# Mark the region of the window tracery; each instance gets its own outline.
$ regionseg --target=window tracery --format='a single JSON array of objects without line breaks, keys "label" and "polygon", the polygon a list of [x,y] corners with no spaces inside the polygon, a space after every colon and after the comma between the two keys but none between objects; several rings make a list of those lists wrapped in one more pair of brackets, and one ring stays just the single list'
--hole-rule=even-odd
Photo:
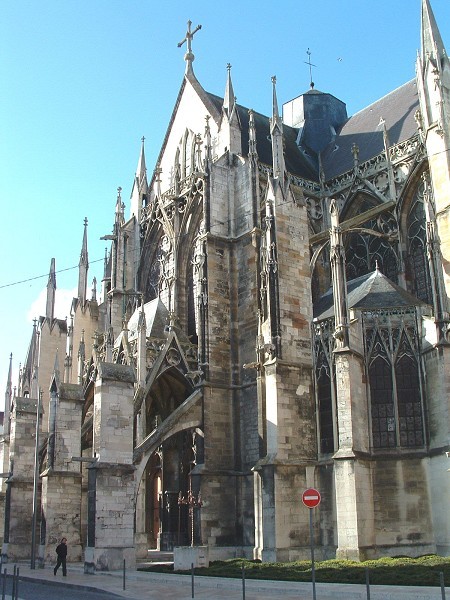
[{"label": "window tracery", "polygon": [[187,177],[194,172],[195,168],[196,137],[192,131],[188,129],[186,129],[180,141],[176,152],[174,172],[175,180],[179,182]]},{"label": "window tracery", "polygon": [[333,453],[335,449],[335,399],[334,376],[334,366],[333,355],[334,339],[332,335],[334,328],[334,320],[330,319],[316,324],[315,329],[314,355],[316,393],[316,399],[318,410],[319,448],[321,454]]},{"label": "window tracery", "polygon": [[397,253],[397,248],[393,245],[392,240],[396,235],[398,227],[395,217],[390,213],[385,213],[366,222],[356,231],[349,232],[346,242],[346,257],[347,279],[351,280],[371,272],[378,266],[382,273],[395,283],[398,283],[398,277],[399,263]]},{"label": "window tracery", "polygon": [[412,292],[421,300],[429,304],[433,304],[432,285],[427,257],[426,246],[426,222],[424,204],[424,184],[422,180],[413,197],[407,217],[407,229],[408,251],[407,266],[408,264],[408,278],[411,282]]},{"label": "window tracery", "polygon": [[405,448],[421,447],[425,444],[424,433],[423,402],[420,369],[417,327],[416,328],[414,311],[396,312],[379,312],[363,312],[366,356],[370,397],[372,432],[372,442],[375,449],[400,447]]}]

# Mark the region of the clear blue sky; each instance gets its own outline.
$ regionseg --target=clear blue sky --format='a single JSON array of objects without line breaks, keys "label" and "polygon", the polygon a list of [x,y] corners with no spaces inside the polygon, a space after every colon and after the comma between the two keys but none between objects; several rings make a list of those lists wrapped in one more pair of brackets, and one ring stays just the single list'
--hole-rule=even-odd
[{"label": "clear blue sky", "polygon": [[[311,50],[316,88],[344,100],[351,115],[414,77],[416,52],[420,47],[420,0],[280,0],[276,3],[265,0],[220,3],[206,0],[156,2],[149,0],[2,0],[0,5],[0,200],[4,222],[1,238],[1,286],[48,273],[51,258],[55,256],[57,271],[75,266],[79,261],[84,216],[89,219],[89,280],[102,275],[101,261],[106,243],[98,239],[112,230],[117,186],[121,186],[128,216],[130,192],[143,134],[146,138],[147,168],[151,175],[184,73],[184,50],[176,47],[185,34],[187,19],[203,27],[193,40],[194,70],[204,89],[222,96],[225,87],[226,65],[231,62],[234,89],[239,103],[269,115],[271,104],[271,76],[276,74],[279,104],[308,90],[307,48]],[[18,364],[24,361],[32,327],[31,318],[41,312],[34,303],[48,282],[46,277],[25,283],[0,288],[1,339],[0,366],[0,407],[3,402],[9,356],[13,352],[15,386]],[[445,43],[450,48],[450,0],[430,0]],[[56,274],[59,291],[74,289],[77,283],[77,269]],[[69,314],[69,302],[55,315],[62,318]]]}]

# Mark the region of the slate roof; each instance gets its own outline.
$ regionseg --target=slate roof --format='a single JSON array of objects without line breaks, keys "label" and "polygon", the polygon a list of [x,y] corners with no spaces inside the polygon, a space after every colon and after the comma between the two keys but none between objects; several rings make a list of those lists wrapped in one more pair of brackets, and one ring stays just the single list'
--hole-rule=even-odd
[{"label": "slate roof", "polygon": [[[424,302],[394,283],[384,275],[378,269],[373,272],[351,280],[347,283],[348,307],[362,310],[379,309],[388,309],[405,307],[426,306]],[[320,321],[334,316],[333,296],[331,287],[314,305],[314,318]]]},{"label": "slate roof", "polygon": [[[165,336],[165,327],[169,322],[169,312],[166,307],[160,299],[157,298],[144,305],[144,309],[146,324],[146,337],[151,337],[159,339],[163,339]],[[132,340],[136,338],[140,312],[141,308],[137,308],[131,317],[128,323],[128,339]]]},{"label": "slate roof", "polygon": [[[312,181],[318,181],[318,169],[315,163],[315,157],[308,156],[298,148],[296,141],[298,134],[298,129],[283,124],[283,130],[285,146],[285,162],[287,171],[292,174],[297,176],[306,178]],[[272,167],[272,148],[270,136],[270,118],[254,111],[254,117],[256,133],[256,148],[260,162]],[[241,125],[242,141],[242,150],[244,155],[248,155],[248,131],[249,121],[248,108],[236,104]],[[222,111],[223,99],[215,95],[208,93],[207,95],[220,112]]]},{"label": "slate roof", "polygon": [[359,161],[363,162],[379,154],[384,150],[383,129],[379,123],[381,117],[385,120],[390,146],[410,138],[417,133],[417,126],[414,115],[419,106],[416,80],[411,80],[348,119],[336,138],[322,154],[322,163],[327,181],[336,176],[346,172],[353,168],[353,157],[351,149],[354,142],[359,148]]},{"label": "slate roof", "polygon": [[[336,138],[322,154],[322,165],[327,181],[352,169],[353,165],[352,147],[354,143],[359,147],[359,161],[363,162],[384,151],[383,128],[380,124],[381,117],[385,120],[390,146],[413,137],[417,132],[417,126],[414,116],[419,104],[416,81],[411,80],[348,119],[339,132]],[[286,168],[289,173],[314,181],[318,181],[318,159],[312,151],[297,146],[298,129],[282,124],[285,141],[285,158]],[[254,111],[258,155],[261,162],[272,166],[272,150],[270,136],[270,118]],[[244,155],[248,154],[248,126],[249,120],[248,109],[237,104],[237,108],[242,130],[242,149]],[[222,111],[223,99],[211,93],[206,94],[218,111]]]}]

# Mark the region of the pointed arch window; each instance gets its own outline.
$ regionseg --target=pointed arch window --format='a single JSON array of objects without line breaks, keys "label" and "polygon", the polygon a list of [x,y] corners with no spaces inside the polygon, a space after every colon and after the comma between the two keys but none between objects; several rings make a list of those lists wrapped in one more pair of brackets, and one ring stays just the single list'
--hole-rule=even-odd
[{"label": "pointed arch window", "polygon": [[397,392],[399,422],[400,446],[413,447],[424,445],[423,429],[422,404],[420,394],[420,386],[417,361],[412,357],[404,355],[397,362],[395,366],[395,373]]},{"label": "pointed arch window", "polygon": [[314,352],[315,374],[315,380],[316,402],[318,414],[318,430],[319,440],[318,445],[320,454],[328,454],[335,451],[335,442],[337,438],[337,429],[335,403],[336,403],[334,383],[334,364],[332,351],[334,343],[332,332],[334,329],[334,320],[332,319],[315,324],[315,331]]},{"label": "pointed arch window", "polygon": [[423,201],[424,185],[422,181],[415,193],[407,216],[408,264],[408,276],[411,286],[411,291],[420,299],[429,304],[433,304],[432,288],[426,249],[426,222],[424,205]]},{"label": "pointed arch window", "polygon": [[395,447],[397,442],[396,434],[392,374],[390,365],[383,357],[379,356],[372,363],[369,370],[369,377],[371,396],[372,440],[375,448],[388,448]]},{"label": "pointed arch window", "polygon": [[[391,242],[389,238],[395,234],[398,228],[395,216],[388,211],[362,224],[360,228],[365,231],[349,231],[346,241],[346,259],[347,279],[350,280],[372,272],[378,263],[378,267],[393,283],[398,283],[398,266],[397,245]],[[369,207],[363,203],[363,207],[366,211]],[[372,231],[377,235],[369,235],[368,231]]]},{"label": "pointed arch window", "polygon": [[189,176],[194,171],[195,165],[195,135],[191,130],[186,129],[179,143],[175,157],[175,178],[177,181],[182,180]]},{"label": "pointed arch window", "polygon": [[320,452],[323,454],[334,452],[333,410],[332,407],[333,400],[332,395],[332,383],[329,375],[324,368],[322,369],[317,380],[317,393],[319,409],[319,423],[320,445]]},{"label": "pointed arch window", "polygon": [[416,325],[412,319],[413,311],[408,313],[409,323],[405,323],[405,313],[399,320],[398,315],[379,312],[374,322],[369,327],[365,316],[365,341],[368,358],[368,380],[370,391],[370,409],[372,429],[372,441],[374,449],[402,447],[403,448],[420,448],[425,444],[423,409],[423,394],[420,375],[421,371],[418,354]]}]

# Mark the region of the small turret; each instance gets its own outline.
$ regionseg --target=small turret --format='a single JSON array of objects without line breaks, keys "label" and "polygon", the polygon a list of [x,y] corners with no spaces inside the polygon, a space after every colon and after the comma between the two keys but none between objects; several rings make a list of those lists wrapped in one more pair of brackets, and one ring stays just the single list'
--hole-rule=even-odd
[{"label": "small turret", "polygon": [[48,320],[52,323],[54,318],[55,298],[56,294],[56,286],[55,263],[55,258],[52,258],[50,268],[48,281],[47,286],[46,311],[45,315]]},{"label": "small turret", "polygon": [[136,171],[134,181],[130,198],[131,202],[131,217],[133,214],[139,223],[141,214],[142,206],[146,204],[148,189],[147,172],[144,147],[145,137],[142,137],[141,142],[141,148]]},{"label": "small turret", "polygon": [[347,120],[346,104],[330,94],[321,92],[315,89],[310,89],[309,91],[288,102],[283,105],[283,122],[287,125],[299,129],[297,144],[318,153],[324,150],[330,142],[334,140],[338,131]]},{"label": "small turret", "polygon": [[223,104],[222,109],[222,118],[220,128],[221,141],[224,148],[228,150],[231,154],[242,154],[241,126],[237,110],[235,97],[231,77],[231,65],[227,64],[227,78]]},{"label": "small turret", "polygon": [[80,256],[79,267],[78,290],[78,300],[81,302],[82,306],[85,304],[87,296],[87,278],[89,265],[88,260],[87,233],[87,229],[88,221],[86,217],[84,220],[84,229],[82,245]]},{"label": "small turret", "polygon": [[271,80],[273,85],[272,104],[272,116],[270,120],[270,132],[272,144],[273,172],[274,177],[282,179],[284,178],[285,170],[285,166],[283,146],[283,124],[279,114],[276,90],[276,78],[274,75]]}]

